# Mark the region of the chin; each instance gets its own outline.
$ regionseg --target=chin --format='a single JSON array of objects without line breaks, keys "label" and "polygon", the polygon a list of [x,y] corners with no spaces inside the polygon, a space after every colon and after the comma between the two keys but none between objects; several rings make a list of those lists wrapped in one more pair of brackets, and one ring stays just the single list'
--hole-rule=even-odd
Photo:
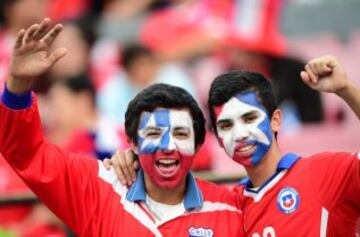
[{"label": "chin", "polygon": [[156,181],[154,182],[159,188],[164,189],[174,189],[180,186],[183,180],[184,179],[175,179],[171,180],[167,179],[164,179],[160,181]]}]

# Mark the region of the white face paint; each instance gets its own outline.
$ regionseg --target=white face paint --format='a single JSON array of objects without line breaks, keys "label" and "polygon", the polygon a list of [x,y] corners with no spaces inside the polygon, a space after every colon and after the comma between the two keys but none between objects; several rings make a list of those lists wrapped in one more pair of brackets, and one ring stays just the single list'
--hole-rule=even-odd
[{"label": "white face paint", "polygon": [[254,92],[240,94],[233,97],[222,106],[215,108],[217,119],[217,130],[218,136],[227,154],[238,162],[246,166],[252,166],[257,164],[262,158],[267,151],[272,141],[272,135],[269,118],[265,112],[263,107],[257,100]]},{"label": "white face paint", "polygon": [[184,110],[169,109],[159,109],[150,113],[148,112],[144,113],[142,117],[139,132],[138,130],[139,140],[138,145],[141,153],[147,154],[156,152],[158,150],[176,150],[184,155],[194,155],[195,151],[195,142],[192,118],[189,112]]}]

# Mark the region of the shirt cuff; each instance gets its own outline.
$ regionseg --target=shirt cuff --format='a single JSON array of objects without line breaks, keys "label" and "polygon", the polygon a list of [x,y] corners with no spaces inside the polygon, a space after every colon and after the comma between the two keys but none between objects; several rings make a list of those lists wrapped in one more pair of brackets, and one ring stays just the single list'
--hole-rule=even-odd
[{"label": "shirt cuff", "polygon": [[20,110],[25,109],[30,107],[32,103],[32,95],[31,91],[28,91],[23,94],[17,94],[13,93],[8,90],[6,84],[5,87],[3,94],[1,96],[1,100],[4,105],[11,109],[16,110]]}]

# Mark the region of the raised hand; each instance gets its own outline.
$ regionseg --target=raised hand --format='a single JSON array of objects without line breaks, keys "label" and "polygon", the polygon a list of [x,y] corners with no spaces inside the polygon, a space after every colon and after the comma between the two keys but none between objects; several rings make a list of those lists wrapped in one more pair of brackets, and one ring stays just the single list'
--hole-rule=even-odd
[{"label": "raised hand", "polygon": [[9,90],[15,93],[22,93],[29,90],[33,79],[35,79],[48,70],[60,59],[66,54],[67,50],[66,48],[60,48],[50,51],[50,47],[62,29],[62,25],[58,24],[52,27],[50,19],[46,18],[39,24],[35,24],[24,30],[25,29],[20,30],[16,38],[16,41],[13,50],[10,63],[10,77],[7,83],[7,86]]},{"label": "raised hand", "polygon": [[135,155],[133,151],[131,150],[127,150],[124,152],[119,150],[110,158],[112,159],[105,159],[103,162],[105,168],[109,169],[113,166],[115,173],[116,173],[119,180],[123,185],[130,185],[134,182],[136,181],[136,171],[139,167],[139,162],[135,159]]},{"label": "raised hand", "polygon": [[331,55],[325,55],[327,56],[322,56],[309,61],[305,67],[305,70],[301,72],[301,76],[304,82],[310,87],[315,90],[326,92],[338,93],[338,94],[348,88],[349,82],[347,75],[343,67],[335,57]]}]

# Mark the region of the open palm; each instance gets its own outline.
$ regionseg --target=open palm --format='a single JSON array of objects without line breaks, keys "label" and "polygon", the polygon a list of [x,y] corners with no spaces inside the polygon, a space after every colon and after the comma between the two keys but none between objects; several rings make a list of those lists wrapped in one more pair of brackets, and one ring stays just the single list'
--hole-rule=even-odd
[{"label": "open palm", "polygon": [[35,24],[31,26],[26,30],[21,30],[18,34],[11,59],[10,68],[10,72],[11,76],[20,80],[27,80],[38,77],[49,69],[52,65],[66,54],[66,48],[59,48],[50,53],[50,47],[53,42],[62,29],[62,25],[56,25],[51,28],[49,19],[45,19],[39,24]]}]

